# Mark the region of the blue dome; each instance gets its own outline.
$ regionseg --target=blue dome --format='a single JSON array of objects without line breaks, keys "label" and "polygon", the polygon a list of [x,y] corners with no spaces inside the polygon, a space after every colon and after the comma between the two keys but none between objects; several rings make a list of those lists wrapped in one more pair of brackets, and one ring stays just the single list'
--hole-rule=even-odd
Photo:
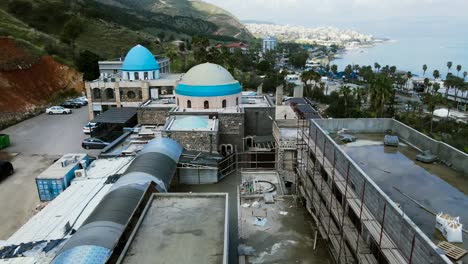
[{"label": "blue dome", "polygon": [[125,71],[148,71],[159,70],[160,68],[158,63],[151,52],[146,48],[140,45],[137,45],[130,50],[127,54],[123,63],[122,70]]},{"label": "blue dome", "polygon": [[238,94],[242,90],[241,86],[226,69],[219,65],[210,63],[206,63],[195,66],[189,70],[182,78],[176,89],[176,94],[187,96],[199,97],[224,96]]}]

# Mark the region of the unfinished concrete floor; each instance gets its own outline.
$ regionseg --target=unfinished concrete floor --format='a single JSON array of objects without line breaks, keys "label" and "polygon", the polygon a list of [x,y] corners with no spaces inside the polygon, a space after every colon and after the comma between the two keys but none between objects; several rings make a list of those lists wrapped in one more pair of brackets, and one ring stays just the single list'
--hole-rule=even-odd
[{"label": "unfinished concrete floor", "polygon": [[[317,242],[316,249],[313,251],[315,227],[315,223],[301,203],[290,196],[280,196],[275,199],[275,204],[265,204],[262,198],[241,198],[240,217],[240,221],[239,225],[241,238],[239,243],[251,248],[255,251],[253,255],[246,257],[246,263],[285,263],[322,264],[333,263],[328,253],[328,250],[324,241],[320,239],[320,234],[317,234]],[[266,222],[264,226],[253,225],[257,217],[265,218]],[[251,205],[256,201],[260,203],[260,208]],[[248,203],[251,207],[245,207]]]},{"label": "unfinished concrete floor", "polygon": [[[406,194],[412,197],[435,213],[441,212],[448,213],[453,216],[460,216],[460,220],[464,225],[465,230],[468,223],[468,176],[458,172],[439,162],[428,164],[416,161],[415,157],[420,152],[402,141],[398,147],[383,146],[384,133],[367,133],[363,134],[356,134],[356,142],[341,145],[343,149],[379,186],[393,201],[400,204],[403,210],[424,233],[436,243],[445,240],[441,233],[435,229],[435,216],[428,213],[392,188],[397,187]],[[457,244],[457,246],[462,247],[468,250],[468,234],[463,234],[464,244]],[[464,257],[464,263],[468,263],[468,256]]]}]

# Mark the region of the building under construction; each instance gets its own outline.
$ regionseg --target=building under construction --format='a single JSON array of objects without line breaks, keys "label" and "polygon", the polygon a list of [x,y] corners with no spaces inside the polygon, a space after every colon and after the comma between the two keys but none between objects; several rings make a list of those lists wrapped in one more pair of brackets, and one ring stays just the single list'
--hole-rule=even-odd
[{"label": "building under construction", "polygon": [[[307,209],[315,219],[322,237],[327,240],[331,254],[337,263],[452,263],[452,260],[460,260],[466,252],[458,247],[452,247],[453,251],[436,243],[440,240],[428,237],[434,231],[435,217],[424,218],[425,222],[414,224],[412,217],[419,221],[420,214],[416,213],[410,205],[404,208],[389,197],[396,197],[389,187],[376,178],[377,165],[388,163],[390,169],[382,170],[387,174],[380,177],[412,176],[412,170],[420,170],[428,174],[422,165],[416,165],[412,162],[406,162],[406,156],[400,161],[390,159],[402,154],[395,150],[387,154],[382,141],[384,133],[391,133],[398,136],[404,143],[406,148],[413,148],[419,151],[429,150],[439,157],[440,165],[432,165],[444,167],[445,172],[458,171],[467,172],[468,156],[448,145],[432,139],[393,119],[339,119],[335,120],[313,119],[309,121],[301,120],[279,120],[275,122],[273,130],[277,147],[277,163],[279,168],[285,170],[294,167],[296,174],[296,188],[306,201]],[[449,210],[453,214],[461,215],[462,219],[466,213],[467,196],[440,179],[435,190],[425,189],[423,179],[418,184],[436,199],[438,195],[460,200],[458,207],[454,208],[447,204],[440,204],[439,210]],[[362,133],[360,137],[365,138],[368,133],[380,133],[382,139],[371,146],[352,149],[348,147],[345,151],[339,140],[334,140],[337,131],[344,129],[353,134]],[[378,159],[373,168],[358,159],[364,157],[369,160]],[[378,151],[390,156],[378,156],[372,146],[378,146]],[[412,179],[408,177],[408,184],[399,182],[404,186],[415,188],[411,185]],[[447,187],[452,189],[445,193],[440,191]],[[365,153],[360,156],[353,154],[360,151]],[[412,191],[416,196],[419,191]],[[424,233],[420,227],[427,229]],[[402,146],[401,153],[406,150]],[[450,254],[456,251],[460,254]],[[451,168],[443,164],[450,164]]]}]

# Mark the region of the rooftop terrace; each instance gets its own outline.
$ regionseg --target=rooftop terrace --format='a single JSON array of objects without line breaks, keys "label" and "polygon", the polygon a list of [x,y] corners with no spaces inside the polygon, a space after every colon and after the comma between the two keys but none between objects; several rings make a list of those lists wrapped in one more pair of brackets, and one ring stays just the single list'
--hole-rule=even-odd
[{"label": "rooftop terrace", "polygon": [[176,193],[174,194],[153,194],[127,244],[128,248],[122,257],[120,263],[173,263],[227,263],[228,229],[228,194],[198,194]]}]

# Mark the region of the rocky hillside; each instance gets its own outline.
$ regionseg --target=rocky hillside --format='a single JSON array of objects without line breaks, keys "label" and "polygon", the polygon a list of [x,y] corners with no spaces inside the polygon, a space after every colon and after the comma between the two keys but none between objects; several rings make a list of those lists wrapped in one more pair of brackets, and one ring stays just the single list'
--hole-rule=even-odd
[{"label": "rocky hillside", "polygon": [[228,36],[240,39],[249,39],[252,37],[248,31],[238,19],[233,15],[225,10],[214,5],[200,0],[98,0],[102,3],[112,4],[130,9],[135,8],[142,10],[150,11],[156,14],[164,14],[172,16],[182,16],[205,20],[211,22],[217,26],[216,30],[211,33],[215,35]]},{"label": "rocky hillside", "polygon": [[159,42],[180,39],[188,39],[195,35],[204,36],[215,41],[235,41],[239,39],[248,40],[252,37],[239,21],[227,12],[215,6],[202,2],[195,2],[183,0],[38,0],[1,0],[0,5],[0,36],[9,36],[21,41],[25,42],[26,46],[42,54],[54,55],[72,66],[73,59],[69,36],[64,37],[67,23],[73,19],[80,21],[78,26],[73,27],[71,32],[76,34],[72,40],[75,53],[84,50],[89,50],[104,58],[118,57],[124,55],[128,49],[138,43],[143,44],[156,53],[161,53],[163,49]]},{"label": "rocky hillside", "polygon": [[38,57],[27,52],[16,44],[12,39],[0,37],[0,78],[0,113],[4,115],[8,114],[23,113],[30,112],[47,105],[52,98],[64,93],[70,93],[70,91],[82,92],[84,87],[80,73],[69,67],[61,64],[49,56]]}]

